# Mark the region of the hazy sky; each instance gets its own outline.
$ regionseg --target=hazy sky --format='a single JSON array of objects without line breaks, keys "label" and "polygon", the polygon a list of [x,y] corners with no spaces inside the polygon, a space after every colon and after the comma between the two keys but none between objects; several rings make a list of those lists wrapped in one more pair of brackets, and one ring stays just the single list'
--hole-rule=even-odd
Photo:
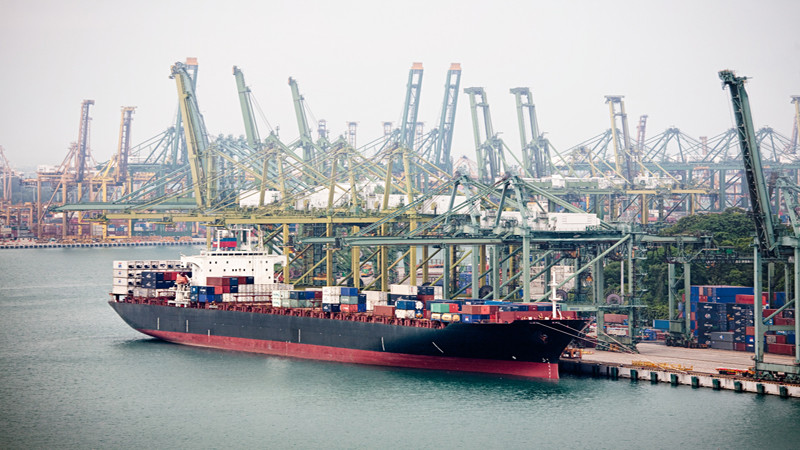
[{"label": "hazy sky", "polygon": [[[160,133],[173,124],[177,101],[175,82],[169,79],[170,65],[191,55],[199,59],[198,98],[210,134],[244,134],[232,66],[239,66],[271,126],[280,126],[280,137],[287,143],[298,136],[287,79],[294,76],[316,119],[326,119],[334,137],[344,132],[347,121],[357,121],[359,145],[382,135],[382,121],[400,121],[409,67],[417,60],[425,67],[419,118],[429,129],[438,123],[446,72],[451,62],[460,62],[463,68],[453,154],[475,157],[469,106],[463,87],[485,87],[495,128],[515,153],[520,148],[513,96],[508,89],[523,85],[532,89],[540,126],[558,150],[566,149],[610,128],[605,95],[624,95],[632,133],[641,114],[648,114],[648,137],[674,126],[693,137],[718,135],[733,126],[728,92],[723,92],[716,72],[728,68],[753,78],[748,85],[756,127],[768,125],[784,135],[791,135],[793,114],[790,95],[800,95],[800,2],[793,0],[751,1],[435,1],[302,1],[182,1],[0,0],[0,141],[13,167],[60,163],[77,137],[81,101],[93,98],[90,146],[97,161],[107,160],[117,149],[121,106],[136,106],[132,135],[134,145]],[[258,123],[263,137],[268,133],[265,122]]]}]

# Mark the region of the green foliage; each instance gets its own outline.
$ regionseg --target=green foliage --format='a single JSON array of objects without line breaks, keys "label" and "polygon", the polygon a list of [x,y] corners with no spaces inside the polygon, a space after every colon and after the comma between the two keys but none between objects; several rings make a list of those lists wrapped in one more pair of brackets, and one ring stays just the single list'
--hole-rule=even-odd
[{"label": "green foliage", "polygon": [[[727,247],[742,257],[750,257],[753,251],[752,245],[755,228],[752,220],[742,209],[730,208],[721,213],[695,215],[685,217],[672,226],[661,231],[661,235],[667,236],[686,235],[711,235],[718,248]],[[640,287],[645,291],[641,297],[642,302],[649,307],[643,311],[643,318],[648,321],[657,318],[668,318],[668,266],[663,248],[648,253],[647,259],[638,263],[638,269],[646,274]],[[700,259],[691,266],[691,285],[730,285],[753,286],[753,267],[747,264],[721,264],[707,263]],[[613,262],[607,265],[607,269],[616,265],[618,278],[619,263]],[[680,283],[676,298],[680,300],[682,284]],[[679,277],[683,269],[679,266],[675,270]],[[780,278],[774,281],[777,286],[782,286]],[[781,267],[776,273],[784,274]],[[612,278],[607,278],[609,285]],[[616,284],[618,290],[618,280]]]}]

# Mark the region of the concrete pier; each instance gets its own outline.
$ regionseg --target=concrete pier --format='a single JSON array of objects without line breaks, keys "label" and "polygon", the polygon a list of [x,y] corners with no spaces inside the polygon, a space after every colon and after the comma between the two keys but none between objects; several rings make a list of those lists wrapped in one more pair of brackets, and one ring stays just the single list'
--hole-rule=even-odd
[{"label": "concrete pier", "polygon": [[[668,347],[662,344],[640,343],[637,347],[641,353],[635,354],[589,350],[579,359],[562,359],[559,364],[561,372],[614,379],[627,379],[638,382],[644,381],[668,383],[675,385],[683,385],[699,388],[721,389],[765,395],[800,398],[800,385],[755,380],[741,377],[719,375],[717,368],[724,368],[745,370],[753,366],[752,353],[707,349],[689,349],[674,347]],[[767,355],[767,361],[785,364],[793,364],[795,358],[779,355]]]}]

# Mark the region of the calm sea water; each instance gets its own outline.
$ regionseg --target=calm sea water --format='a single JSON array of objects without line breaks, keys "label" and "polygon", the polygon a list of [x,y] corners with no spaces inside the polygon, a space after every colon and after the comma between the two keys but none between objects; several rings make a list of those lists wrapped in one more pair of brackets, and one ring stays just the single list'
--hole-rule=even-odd
[{"label": "calm sea water", "polygon": [[566,376],[558,381],[534,381],[479,375],[380,368],[308,361],[186,347],[161,342],[132,331],[107,305],[113,259],[173,259],[190,247],[169,248],[1,250],[0,258],[0,448],[504,448],[800,448],[800,400],[669,386]]}]

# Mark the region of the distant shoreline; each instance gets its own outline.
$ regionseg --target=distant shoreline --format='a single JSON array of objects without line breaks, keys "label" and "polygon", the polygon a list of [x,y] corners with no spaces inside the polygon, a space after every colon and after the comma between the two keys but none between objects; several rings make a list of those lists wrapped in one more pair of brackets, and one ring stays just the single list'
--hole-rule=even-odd
[{"label": "distant shoreline", "polygon": [[107,242],[85,243],[66,243],[50,242],[46,243],[26,242],[10,242],[0,243],[0,249],[36,249],[59,248],[90,248],[95,247],[99,248],[108,247],[133,247],[156,246],[182,246],[205,245],[205,238],[199,240],[185,241],[176,241],[172,242],[166,241],[150,241],[128,242]]}]

